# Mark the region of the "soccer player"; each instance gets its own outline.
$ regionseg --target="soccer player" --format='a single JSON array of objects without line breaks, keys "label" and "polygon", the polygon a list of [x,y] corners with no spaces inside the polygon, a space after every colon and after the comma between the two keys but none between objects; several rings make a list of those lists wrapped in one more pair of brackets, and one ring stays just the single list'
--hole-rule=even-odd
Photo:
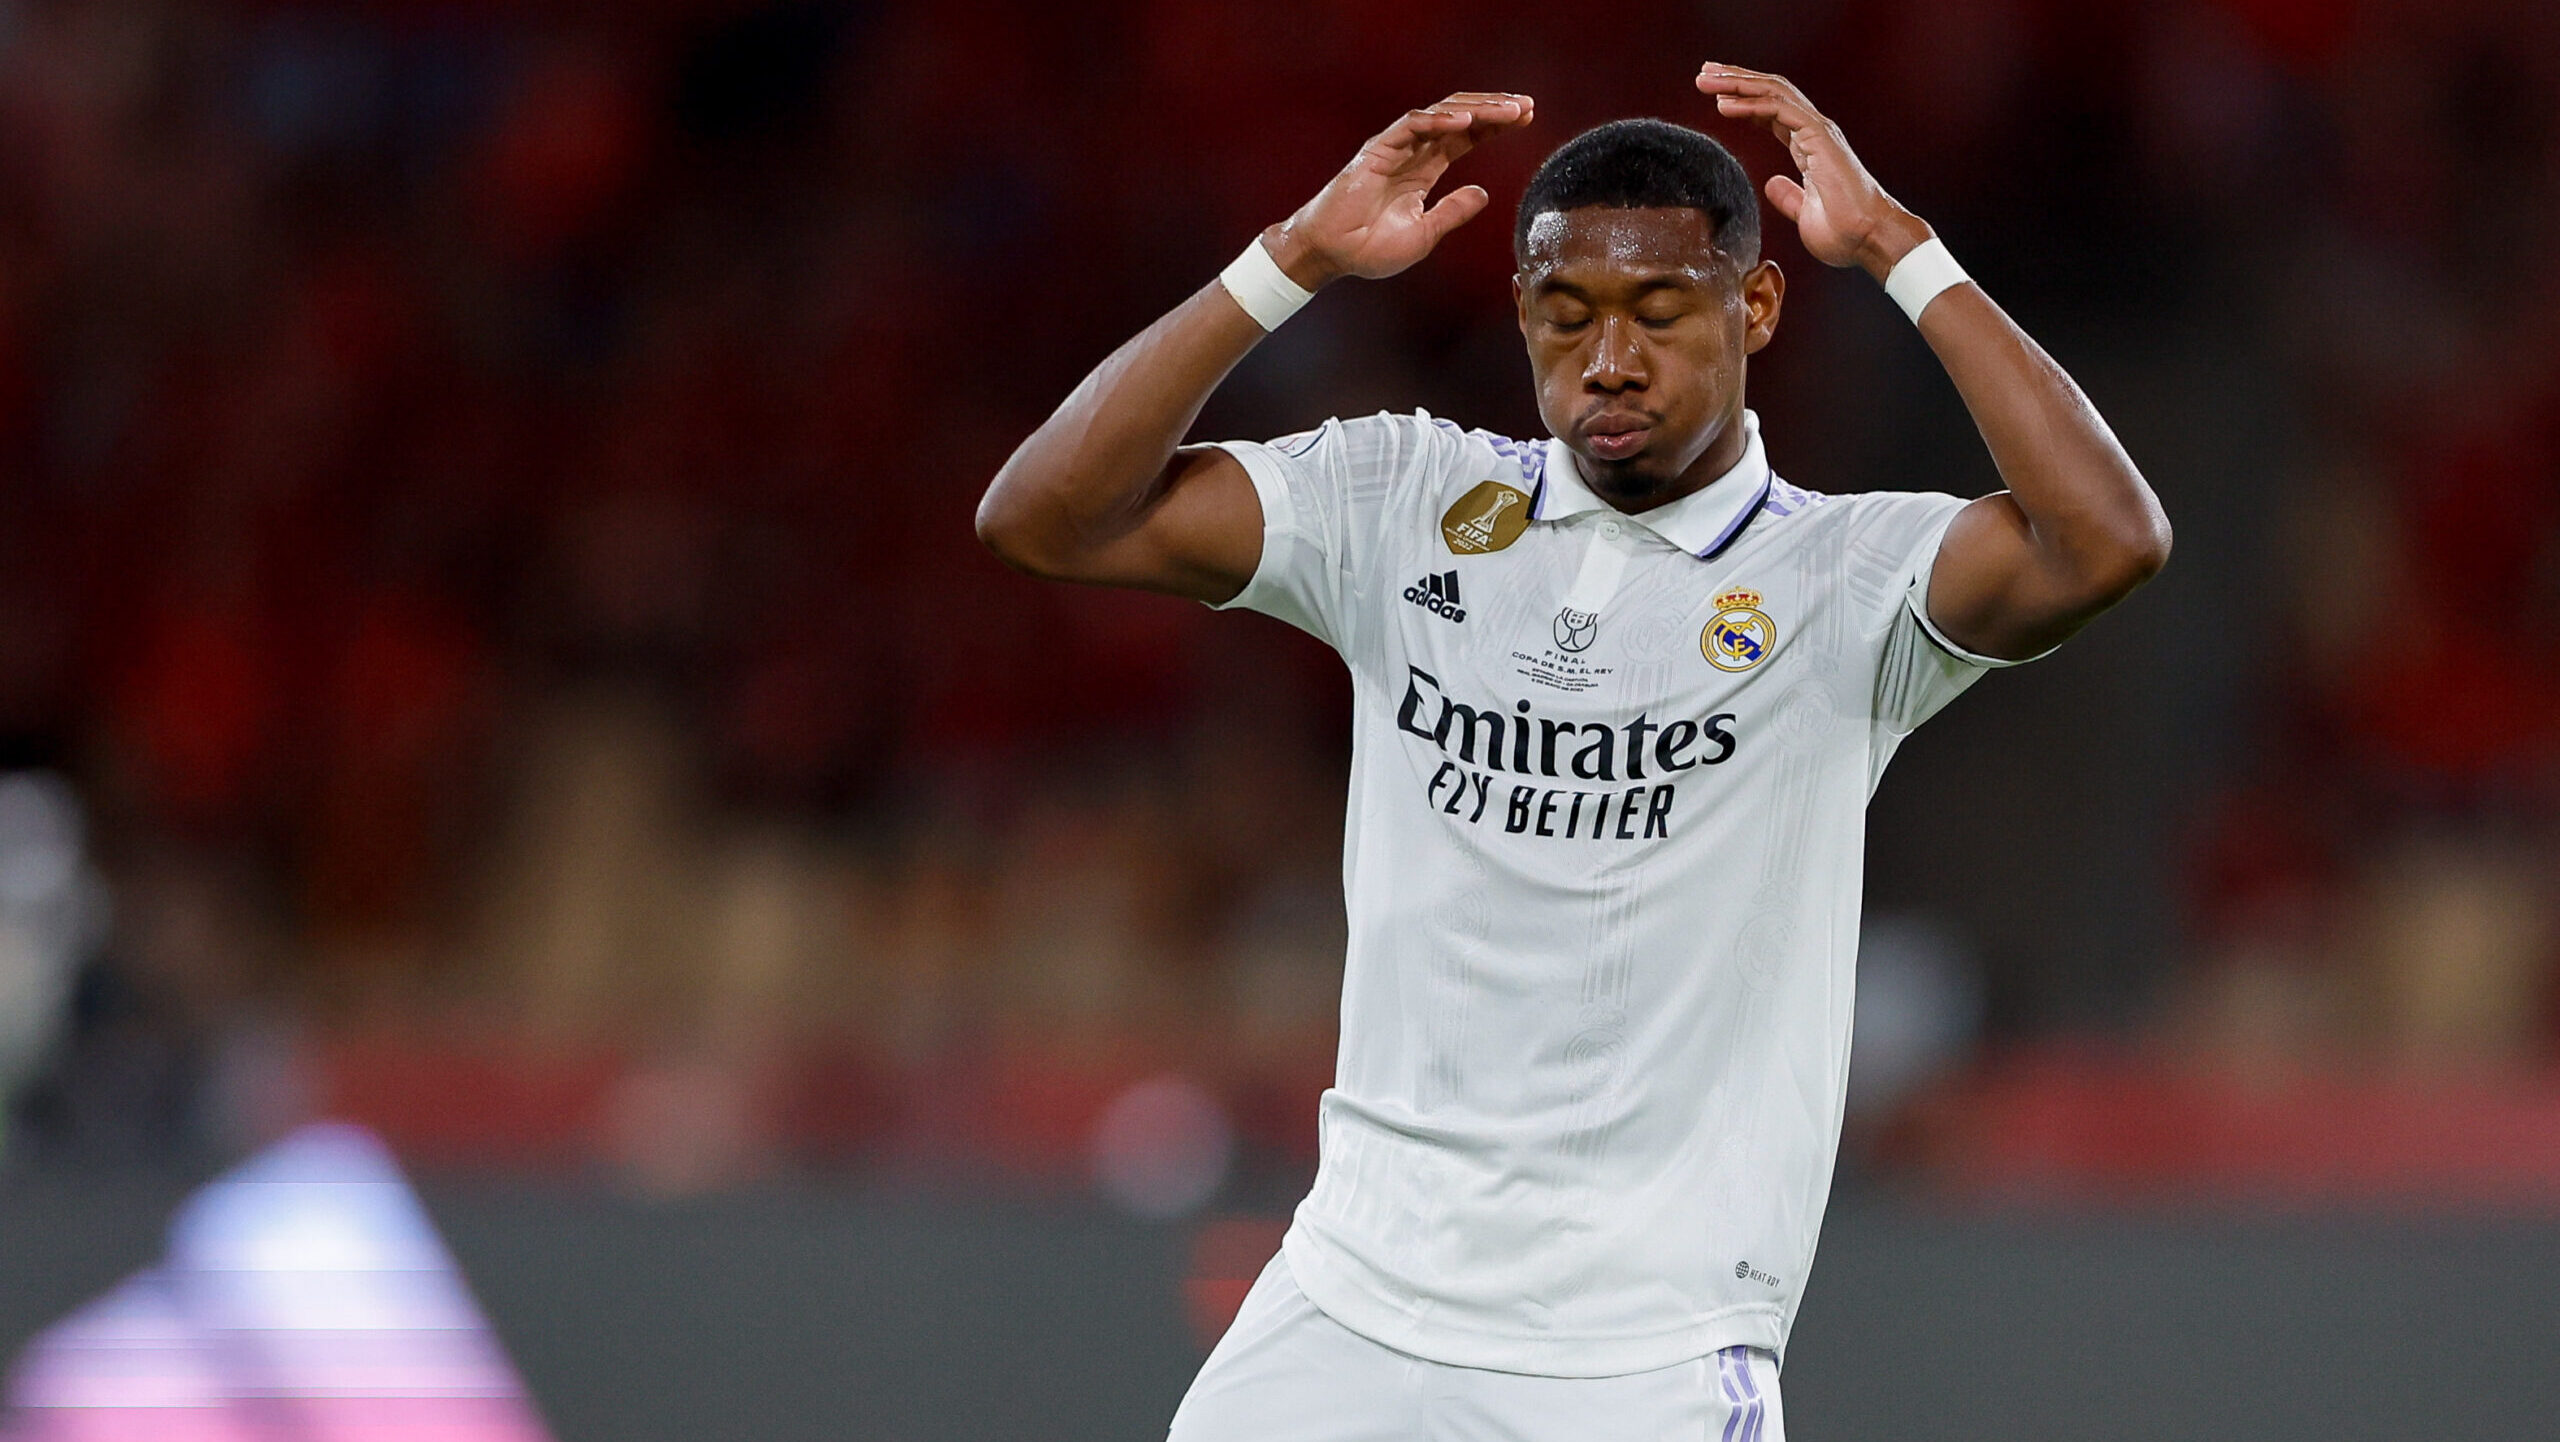
[{"label": "soccer player", "polygon": [[1782,77],[1710,63],[1694,82],[1723,115],[1767,123],[1801,178],[1772,177],[1766,195],[1817,260],[1866,270],[1912,315],[1968,407],[2008,489],[1973,501],[1921,491],[1825,496],[1778,478],[1743,394],[1748,360],[1776,331],[1785,279],[1759,252],[1758,199],[1735,158],[1707,136],[1660,121],[1618,121],[1570,139],[1539,168],[1517,208],[1515,306],[1549,440],[1511,440],[1419,413],[1340,420],[1270,443],[1181,444],[1206,397],[1270,328],[1326,283],[1401,273],[1490,203],[1476,185],[1425,201],[1448,167],[1479,141],[1531,123],[1528,96],[1467,92],[1404,115],[1222,275],[1106,359],[1009,458],[979,508],[979,534],[1006,562],[1044,577],[1162,591],[1273,614],[1332,644],[1354,675],[1354,744],[1344,867],[1350,929],[1336,1082],[1320,1101],[1321,1168],[1283,1243],[1175,1414],[1175,1442],[1696,1438],[1780,1442],[1776,1368],[1815,1249],[1842,1121],[1867,798],[1900,740],[1987,670],[2044,654],[2161,568],[2170,532],[2154,495],[2082,393],[1870,176],[1834,126]]}]

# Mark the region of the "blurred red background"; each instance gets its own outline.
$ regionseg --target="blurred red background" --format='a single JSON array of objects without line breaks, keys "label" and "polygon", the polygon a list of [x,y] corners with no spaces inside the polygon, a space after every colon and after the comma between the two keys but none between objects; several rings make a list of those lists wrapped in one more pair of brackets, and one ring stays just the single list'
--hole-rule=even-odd
[{"label": "blurred red background", "polygon": [[[1656,113],[1714,129],[1760,174],[1781,159],[1766,137],[1712,122],[1686,78],[1707,57],[1786,70],[2094,393],[2168,501],[2181,553],[2162,581],[2052,661],[1983,687],[1913,744],[1877,803],[1854,1173],[1977,1193],[2560,1198],[2553,965],[2560,936],[2560,310],[2545,243],[2560,215],[2560,21],[2547,6],[2278,0],[1862,0],[1611,9],[1476,5],[186,3],[0,3],[0,760],[41,784],[29,815],[82,817],[78,865],[18,911],[25,1041],[0,1053],[17,1167],[227,1154],[317,1112],[357,1117],[428,1161],[601,1173],[675,1191],[833,1168],[1082,1182],[1132,1085],[1172,1076],[1226,1128],[1209,1189],[1138,1203],[1286,1202],[1313,1163],[1313,1098],[1331,1072],[1345,691],[1334,659],[1274,623],[1015,578],[976,547],[968,518],[993,467],[1087,367],[1282,215],[1394,112],[1461,87],[1536,93],[1538,131],[1465,162],[1503,207],[1405,278],[1326,297],[1238,373],[1203,431],[1260,436],[1387,405],[1523,432],[1535,425],[1507,303],[1507,207],[1542,150],[1598,119]],[[1994,485],[1955,397],[1871,286],[1812,264],[1774,224],[1770,249],[1795,278],[1784,330],[1752,384],[1780,470],[1817,490]]]}]

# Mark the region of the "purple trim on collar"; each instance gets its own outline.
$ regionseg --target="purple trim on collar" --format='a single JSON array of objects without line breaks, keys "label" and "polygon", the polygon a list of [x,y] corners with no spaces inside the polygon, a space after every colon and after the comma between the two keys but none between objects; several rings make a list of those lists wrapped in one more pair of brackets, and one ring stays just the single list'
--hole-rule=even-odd
[{"label": "purple trim on collar", "polygon": [[1764,467],[1764,476],[1757,495],[1728,524],[1724,532],[1707,548],[1697,553],[1701,560],[1712,560],[1732,545],[1760,512],[1768,500],[1775,480],[1774,471]]}]

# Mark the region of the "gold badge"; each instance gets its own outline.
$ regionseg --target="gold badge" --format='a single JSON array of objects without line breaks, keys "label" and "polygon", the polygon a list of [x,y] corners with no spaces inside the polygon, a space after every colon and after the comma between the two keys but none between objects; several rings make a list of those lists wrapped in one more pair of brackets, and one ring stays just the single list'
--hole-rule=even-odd
[{"label": "gold badge", "polygon": [[1700,643],[1705,658],[1720,669],[1733,672],[1747,671],[1761,662],[1778,643],[1775,624],[1762,608],[1764,598],[1756,591],[1738,587],[1716,598],[1717,611],[1704,628]]},{"label": "gold badge", "polygon": [[1517,488],[1490,479],[1473,488],[1443,514],[1442,528],[1445,541],[1452,554],[1471,555],[1503,550],[1515,542],[1525,530],[1529,520],[1528,498]]}]

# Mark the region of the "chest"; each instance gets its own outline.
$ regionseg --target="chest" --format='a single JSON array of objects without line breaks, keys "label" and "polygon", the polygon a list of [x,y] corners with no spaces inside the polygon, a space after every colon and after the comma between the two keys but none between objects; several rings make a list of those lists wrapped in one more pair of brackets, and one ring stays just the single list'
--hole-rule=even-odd
[{"label": "chest", "polygon": [[1504,709],[1577,712],[1651,708],[1659,715],[1734,709],[1755,693],[1774,693],[1819,664],[1827,616],[1796,559],[1764,546],[1746,547],[1712,561],[1703,561],[1620,519],[1587,517],[1533,525],[1503,549],[1469,556],[1422,545],[1398,546],[1366,611],[1385,618],[1378,651],[1389,680],[1414,668]]}]

